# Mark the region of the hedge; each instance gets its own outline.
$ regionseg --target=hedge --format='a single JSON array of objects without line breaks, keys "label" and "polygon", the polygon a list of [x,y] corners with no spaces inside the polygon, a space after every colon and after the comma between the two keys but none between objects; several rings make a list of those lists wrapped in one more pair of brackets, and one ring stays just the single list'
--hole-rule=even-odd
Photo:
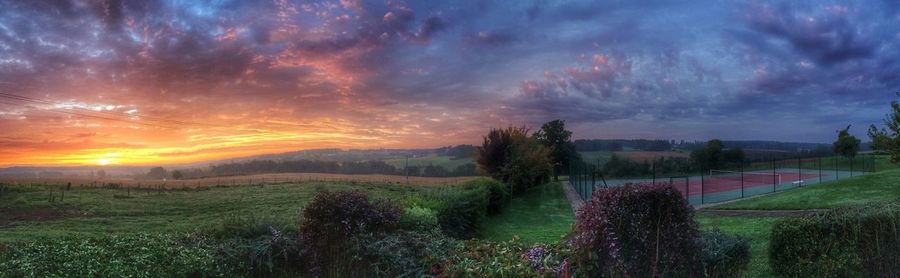
[{"label": "hedge", "polygon": [[900,277],[900,200],[889,203],[879,203],[839,209],[811,216],[785,219],[776,224],[772,231],[769,252],[770,264],[773,271],[782,277]]},{"label": "hedge", "polygon": [[704,276],[712,278],[740,277],[750,261],[750,246],[747,239],[741,237],[728,235],[719,230],[714,230],[702,233],[703,248],[702,259],[704,267]]}]

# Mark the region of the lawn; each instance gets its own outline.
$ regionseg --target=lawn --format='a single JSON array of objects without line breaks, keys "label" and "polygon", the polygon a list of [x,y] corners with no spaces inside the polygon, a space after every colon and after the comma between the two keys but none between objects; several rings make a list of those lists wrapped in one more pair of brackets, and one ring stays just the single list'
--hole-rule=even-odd
[{"label": "lawn", "polygon": [[[450,156],[429,156],[423,157],[409,158],[409,166],[423,167],[429,165],[442,167],[451,172],[459,166],[467,164],[474,164],[474,160],[471,158],[463,158],[457,159]],[[406,164],[406,158],[396,158],[385,160],[385,162],[399,169],[403,169]]]},{"label": "lawn", "polygon": [[[130,189],[73,188],[65,193],[64,201],[49,203],[50,187],[34,186],[17,186],[0,196],[0,213],[13,211],[24,212],[53,209],[64,216],[50,221],[19,221],[10,227],[0,227],[0,242],[35,239],[68,235],[99,236],[114,233],[149,232],[187,232],[199,229],[215,227],[229,216],[246,217],[250,216],[274,218],[285,223],[294,223],[299,215],[301,208],[311,200],[317,192],[324,190],[345,190],[358,189],[375,198],[401,198],[427,190],[435,190],[439,187],[319,182],[306,182],[256,186],[215,187],[204,190],[141,191]],[[4,226],[3,217],[0,217],[0,226]],[[56,199],[61,197],[57,188]]]},{"label": "lawn", "polygon": [[480,237],[484,239],[499,241],[505,241],[517,236],[526,244],[557,242],[570,231],[573,223],[573,213],[570,205],[558,183],[553,182],[527,191],[520,195],[513,198],[500,214],[488,217],[484,223]]},{"label": "lawn", "polygon": [[776,222],[782,218],[774,217],[733,217],[709,216],[698,213],[695,219],[699,223],[702,230],[706,230],[719,229],[729,234],[738,235],[748,238],[750,241],[750,249],[751,259],[744,277],[772,277],[773,275],[769,267],[768,256],[768,250],[769,238],[771,229]]},{"label": "lawn", "polygon": [[811,209],[821,209],[860,204],[876,201],[886,201],[900,198],[900,169],[893,169],[856,177],[843,179],[827,183],[794,189],[766,196],[759,197],[716,206],[717,209],[743,209],[766,210]]}]

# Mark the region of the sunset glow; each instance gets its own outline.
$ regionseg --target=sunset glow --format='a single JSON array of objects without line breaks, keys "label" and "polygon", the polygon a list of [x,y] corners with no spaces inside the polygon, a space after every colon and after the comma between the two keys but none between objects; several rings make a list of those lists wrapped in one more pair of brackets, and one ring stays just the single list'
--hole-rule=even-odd
[{"label": "sunset glow", "polygon": [[[524,2],[444,1],[276,1],[3,1],[0,16],[0,167],[22,165],[151,165],[194,162],[317,148],[417,148],[476,143],[489,128],[513,124],[533,127],[552,119],[565,119],[579,138],[744,139],[826,142],[846,123],[861,127],[881,121],[884,106],[900,86],[900,19],[897,6],[884,1],[871,4],[776,3],[736,1],[642,4],[620,1]],[[851,130],[862,137],[863,127]]]}]

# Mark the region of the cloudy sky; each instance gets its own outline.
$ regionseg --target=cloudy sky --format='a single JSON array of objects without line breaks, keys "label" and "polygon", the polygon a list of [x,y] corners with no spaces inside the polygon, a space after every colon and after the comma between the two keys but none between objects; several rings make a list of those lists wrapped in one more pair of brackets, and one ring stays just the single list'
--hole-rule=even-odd
[{"label": "cloudy sky", "polygon": [[865,125],[880,122],[900,84],[900,1],[356,1],[34,1],[0,1],[0,165],[69,164],[139,164],[184,162],[321,147],[362,148],[430,147],[475,142],[490,128],[512,124],[536,127],[548,119],[565,119],[578,138],[749,139],[824,142],[832,140],[837,129],[852,123],[854,133],[863,137]]}]

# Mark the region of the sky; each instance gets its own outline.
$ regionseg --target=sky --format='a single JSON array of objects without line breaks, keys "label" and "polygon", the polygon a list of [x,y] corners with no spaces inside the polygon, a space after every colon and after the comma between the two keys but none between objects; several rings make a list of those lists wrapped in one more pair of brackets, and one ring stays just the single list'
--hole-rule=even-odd
[{"label": "sky", "polygon": [[141,165],[190,162],[316,148],[416,148],[478,143],[489,128],[523,124],[534,129],[547,120],[564,119],[576,138],[751,139],[809,142],[832,142],[837,130],[852,123],[851,133],[864,138],[866,125],[880,123],[900,87],[900,1],[482,1],[66,1],[0,1],[0,165]]}]

